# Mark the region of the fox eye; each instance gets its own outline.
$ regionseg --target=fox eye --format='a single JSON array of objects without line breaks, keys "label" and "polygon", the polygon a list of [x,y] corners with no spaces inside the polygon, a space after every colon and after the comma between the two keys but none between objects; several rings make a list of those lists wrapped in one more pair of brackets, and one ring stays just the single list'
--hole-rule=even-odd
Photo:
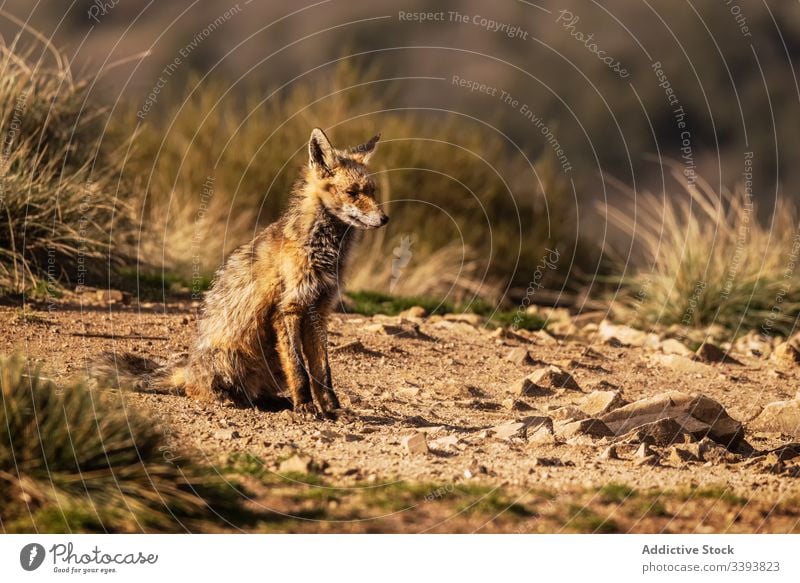
[{"label": "fox eye", "polygon": [[351,187],[346,190],[346,193],[352,198],[353,198],[357,197],[359,193],[358,189],[354,187]]}]

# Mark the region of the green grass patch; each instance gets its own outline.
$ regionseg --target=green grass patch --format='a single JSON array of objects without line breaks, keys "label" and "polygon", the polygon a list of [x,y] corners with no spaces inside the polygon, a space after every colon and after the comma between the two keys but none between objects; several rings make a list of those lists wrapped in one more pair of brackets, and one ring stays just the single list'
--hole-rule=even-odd
[{"label": "green grass patch", "polygon": [[352,302],[351,309],[353,313],[369,316],[379,314],[391,316],[395,316],[412,307],[419,306],[424,308],[429,315],[441,315],[455,313],[470,313],[488,317],[487,324],[490,326],[513,326],[517,328],[529,330],[539,330],[545,328],[545,320],[538,315],[521,312],[514,310],[498,310],[488,302],[478,299],[466,304],[450,302],[442,299],[426,297],[414,297],[394,296],[379,292],[371,291],[356,291],[345,293]]},{"label": "green grass patch", "polygon": [[587,507],[576,505],[570,505],[568,509],[569,518],[566,522],[565,526],[578,532],[587,533],[608,534],[620,532],[619,526],[611,519],[607,517],[603,517]]},{"label": "green grass patch", "polygon": [[636,490],[626,485],[618,483],[610,483],[599,489],[600,500],[605,503],[611,504],[612,503],[620,504],[633,497],[636,496]]}]

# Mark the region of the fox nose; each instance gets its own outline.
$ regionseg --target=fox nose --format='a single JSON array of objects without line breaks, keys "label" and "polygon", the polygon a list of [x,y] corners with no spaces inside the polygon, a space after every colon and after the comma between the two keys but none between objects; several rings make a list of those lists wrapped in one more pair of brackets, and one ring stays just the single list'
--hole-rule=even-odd
[{"label": "fox nose", "polygon": [[385,225],[389,222],[390,218],[388,215],[384,214],[383,214],[381,218],[381,226]]}]

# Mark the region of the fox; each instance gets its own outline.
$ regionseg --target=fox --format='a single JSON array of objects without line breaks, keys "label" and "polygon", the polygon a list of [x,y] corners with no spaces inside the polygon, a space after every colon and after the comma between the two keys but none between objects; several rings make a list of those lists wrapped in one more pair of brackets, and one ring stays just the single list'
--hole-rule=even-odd
[{"label": "fox", "polygon": [[286,209],[280,217],[232,253],[216,273],[212,285],[205,295],[197,323],[197,338],[191,351],[172,362],[156,361],[133,354],[105,354],[94,376],[157,390],[179,390],[198,400],[231,400],[237,403],[268,408],[288,408],[305,417],[335,417],[342,407],[332,384],[327,337],[328,320],[339,296],[343,273],[359,232],[384,227],[390,219],[378,201],[375,183],[367,167],[380,139],[380,133],[359,146],[337,150],[321,128],[313,128],[308,143],[308,159],[292,189]]}]

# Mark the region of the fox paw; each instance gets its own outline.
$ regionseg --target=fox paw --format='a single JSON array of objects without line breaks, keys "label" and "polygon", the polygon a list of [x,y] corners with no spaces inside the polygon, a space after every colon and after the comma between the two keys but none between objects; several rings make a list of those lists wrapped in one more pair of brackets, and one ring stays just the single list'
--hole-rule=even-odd
[{"label": "fox paw", "polygon": [[321,418],[319,412],[313,402],[308,402],[304,403],[296,404],[293,409],[293,414],[298,418],[302,420],[313,420]]},{"label": "fox paw", "polygon": [[326,418],[340,423],[347,424],[353,423],[356,419],[356,415],[352,410],[344,408],[336,408],[338,409],[327,410],[325,413]]}]

